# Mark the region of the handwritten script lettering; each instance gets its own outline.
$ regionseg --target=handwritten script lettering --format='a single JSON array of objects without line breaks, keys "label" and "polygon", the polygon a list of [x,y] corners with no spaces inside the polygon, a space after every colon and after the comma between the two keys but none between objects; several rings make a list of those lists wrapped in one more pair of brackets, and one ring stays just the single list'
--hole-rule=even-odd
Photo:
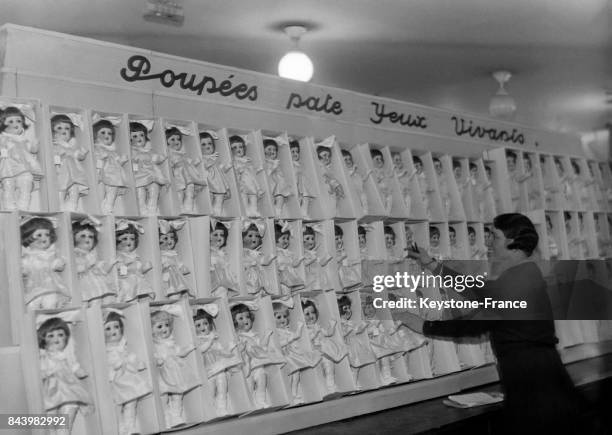
[{"label": "handwritten script lettering", "polygon": [[230,74],[226,79],[219,82],[216,78],[209,76],[198,76],[192,73],[182,72],[178,73],[168,69],[158,73],[150,73],[151,69],[151,62],[145,56],[139,55],[134,55],[129,58],[126,67],[121,69],[120,74],[123,79],[129,82],[152,80],[159,80],[162,86],[170,88],[176,85],[182,89],[191,91],[200,95],[205,91],[210,94],[219,94],[225,97],[234,96],[240,100],[247,99],[251,101],[256,101],[258,97],[258,89],[256,85],[250,86],[244,83],[240,83],[236,84],[232,82],[234,75]]},{"label": "handwritten script lettering", "polygon": [[305,97],[297,93],[291,93],[286,105],[286,109],[304,107],[310,111],[323,112],[330,114],[339,115],[343,113],[342,103],[339,101],[334,101],[331,95],[328,93],[323,101],[318,97]]},{"label": "handwritten script lettering", "polygon": [[374,102],[370,102],[374,107],[374,117],[369,118],[372,123],[377,124],[381,124],[386,118],[390,123],[410,127],[414,127],[423,129],[427,129],[427,118],[423,116],[403,113],[399,113],[394,111],[386,111],[385,104]]},{"label": "handwritten script lettering", "polygon": [[524,134],[519,132],[515,127],[510,131],[506,130],[475,125],[472,120],[467,121],[463,118],[452,116],[451,120],[454,122],[454,131],[457,136],[461,136],[468,135],[473,138],[485,138],[494,141],[507,142],[515,144],[517,143],[523,145],[525,142]]}]

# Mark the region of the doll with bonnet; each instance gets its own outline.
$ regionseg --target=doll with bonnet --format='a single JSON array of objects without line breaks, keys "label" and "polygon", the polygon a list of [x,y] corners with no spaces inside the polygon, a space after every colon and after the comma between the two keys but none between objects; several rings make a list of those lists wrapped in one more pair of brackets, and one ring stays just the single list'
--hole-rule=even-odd
[{"label": "doll with bonnet", "polygon": [[365,175],[361,175],[357,167],[354,163],[352,155],[348,150],[343,149],[341,152],[345,166],[348,172],[349,179],[356,193],[359,198],[361,210],[362,213],[367,214],[368,210],[368,204],[367,195],[365,189],[365,184],[368,178],[372,173],[371,169]]},{"label": "doll with bonnet", "polygon": [[223,202],[231,197],[230,186],[226,174],[232,169],[232,165],[226,165],[221,162],[219,154],[216,150],[215,142],[218,138],[217,134],[212,131],[204,131],[199,133],[200,146],[204,171],[211,197],[212,207],[212,216],[221,216],[223,209]]},{"label": "doll with bonnet", "polygon": [[322,237],[322,231],[321,224],[304,224],[303,229],[304,262],[306,279],[305,288],[308,290],[328,290],[332,288],[326,273],[325,268],[333,258],[327,253],[319,254],[319,246],[317,238]]},{"label": "doll with bonnet", "polygon": [[333,146],[335,142],[335,137],[331,136],[323,141],[315,144],[318,162],[323,178],[323,182],[327,187],[328,193],[334,202],[333,212],[335,213],[339,200],[343,199],[345,196],[344,188],[340,182],[335,176],[335,171],[332,164],[332,158]]},{"label": "doll with bonnet", "polygon": [[233,165],[237,181],[243,204],[245,208],[246,215],[250,217],[258,217],[262,215],[258,209],[258,201],[264,195],[264,191],[257,178],[257,174],[265,169],[263,168],[255,168],[252,159],[246,155],[246,141],[241,135],[232,135],[229,139],[230,149],[231,149]]},{"label": "doll with bonnet", "polygon": [[402,196],[405,204],[408,211],[408,215],[411,215],[412,205],[412,181],[417,174],[416,168],[412,173],[408,173],[408,169],[404,166],[404,162],[400,152],[392,152],[392,157],[394,172],[401,187]]},{"label": "doll with bonnet", "polygon": [[178,233],[184,226],[187,221],[178,219],[172,220],[158,219],[159,235],[159,243],[161,255],[162,275],[162,287],[167,297],[174,297],[186,292],[191,298],[196,296],[184,277],[192,272],[180,260],[176,247],[179,240]]},{"label": "doll with bonnet", "polygon": [[297,190],[303,219],[309,219],[310,204],[316,196],[315,191],[310,186],[310,184],[306,178],[300,161],[301,159],[301,153],[300,144],[296,139],[291,139],[289,144],[294,172],[296,178]]},{"label": "doll with bonnet", "polygon": [[292,195],[292,191],[291,186],[283,169],[279,157],[279,145],[288,145],[285,138],[279,137],[274,139],[269,138],[263,139],[264,156],[265,154],[264,165],[265,170],[269,183],[274,202],[275,216],[280,217],[288,197]]},{"label": "doll with bonnet", "polygon": [[304,257],[298,257],[291,251],[290,246],[292,237],[290,224],[286,221],[280,221],[274,225],[275,232],[278,274],[281,295],[289,294],[293,291],[298,291],[304,289],[305,285],[304,281],[297,272],[299,265],[304,261]]},{"label": "doll with bonnet", "polygon": [[155,294],[150,284],[144,276],[153,267],[150,261],[143,262],[136,250],[139,244],[140,235],[144,235],[144,229],[140,223],[125,219],[121,219],[116,222],[116,229],[115,233],[117,256],[117,267],[119,282],[118,302],[128,302],[145,295],[154,298]]},{"label": "doll with bonnet", "polygon": [[227,295],[227,292],[239,293],[239,286],[238,279],[233,272],[231,266],[229,256],[226,249],[229,232],[228,228],[229,224],[211,219],[210,238],[210,270],[211,292],[213,296],[220,296]]},{"label": "doll with bonnet", "polygon": [[261,292],[271,294],[273,291],[273,286],[269,279],[265,268],[271,265],[276,258],[276,256],[265,257],[262,251],[262,239],[265,232],[265,227],[263,221],[255,221],[245,220],[243,223],[243,233],[242,231],[243,247],[242,263],[244,269],[246,290],[250,294],[255,295]]}]

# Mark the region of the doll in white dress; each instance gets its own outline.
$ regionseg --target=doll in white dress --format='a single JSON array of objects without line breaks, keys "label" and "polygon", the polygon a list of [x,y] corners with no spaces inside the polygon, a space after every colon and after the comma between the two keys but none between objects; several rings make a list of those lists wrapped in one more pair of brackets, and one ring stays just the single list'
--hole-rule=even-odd
[{"label": "doll in white dress", "polygon": [[322,360],[321,365],[326,386],[327,393],[330,394],[336,393],[338,389],[336,382],[336,364],[340,363],[348,354],[345,344],[336,338],[336,333],[337,321],[331,320],[327,328],[322,327],[319,322],[319,311],[314,301],[303,297],[301,303],[309,337],[316,355],[321,356]]},{"label": "doll in white dress", "polygon": [[212,207],[212,212],[214,216],[221,216],[223,211],[223,205],[225,201],[231,197],[230,185],[227,177],[228,172],[232,169],[232,165],[226,165],[221,162],[219,154],[216,151],[215,139],[218,139],[215,132],[204,131],[199,133],[200,143],[200,147],[202,154],[202,161],[206,179],[211,197]]},{"label": "doll in white dress", "polygon": [[80,122],[80,116],[76,114],[71,114],[73,119],[65,114],[56,114],[51,119],[51,124],[53,140],[54,160],[62,210],[71,211],[77,211],[79,208],[79,201],[82,196],[86,196],[89,192],[90,187],[87,178],[87,170],[84,164],[88,151],[84,146],[76,141],[75,134],[75,130],[80,126],[73,121]]},{"label": "doll in white dress", "polygon": [[559,157],[555,157],[554,160],[555,166],[559,180],[560,186],[559,190],[562,195],[562,202],[563,200],[562,208],[567,209],[574,208],[575,204],[573,198],[574,193],[573,188],[572,178],[571,174],[566,173],[565,169],[561,160]]},{"label": "doll in white dress", "polygon": [[387,266],[387,273],[392,275],[398,272],[403,273],[404,263],[405,257],[403,251],[399,256],[396,250],[396,234],[393,228],[386,224],[383,228],[385,247],[386,252],[387,256],[386,260]]},{"label": "doll in white dress", "polygon": [[458,260],[464,260],[465,258],[463,247],[461,244],[457,242],[457,234],[455,229],[453,226],[449,226],[449,238],[451,254],[451,258]]},{"label": "doll in white dress", "polygon": [[264,191],[257,178],[257,174],[265,169],[263,168],[255,168],[252,159],[246,156],[246,146],[245,139],[238,135],[232,135],[229,140],[235,174],[243,205],[245,207],[246,215],[250,217],[257,217],[261,216],[258,205],[259,199],[263,197]]},{"label": "doll in white dress", "polygon": [[168,185],[169,181],[163,171],[162,166],[168,157],[153,152],[152,145],[148,136],[149,132],[148,128],[141,122],[130,122],[130,139],[132,167],[134,174],[135,184],[138,201],[139,209],[142,214],[153,215],[158,213],[159,200],[161,188]]},{"label": "doll in white dress", "polygon": [[389,173],[384,166],[385,164],[383,155],[381,151],[377,149],[372,149],[370,152],[374,167],[372,175],[375,182],[381,198],[382,198],[386,214],[390,214],[392,207],[392,182],[393,172]]},{"label": "doll in white dress", "polygon": [[239,282],[232,269],[230,259],[226,249],[229,231],[224,223],[218,221],[216,222],[211,222],[210,237],[210,270],[211,292],[214,297],[227,296],[229,291],[235,294],[239,293]]},{"label": "doll in white dress", "polygon": [[417,174],[416,169],[409,173],[407,168],[405,168],[401,153],[399,152],[392,152],[392,158],[394,167],[394,171],[400,185],[403,199],[409,215],[411,215],[412,205],[413,203],[412,198],[414,194],[412,187],[412,181]]},{"label": "doll in white dress", "polygon": [[298,291],[304,289],[305,285],[304,279],[298,274],[297,269],[304,260],[303,256],[298,257],[290,248],[291,234],[288,224],[284,221],[283,225],[279,224],[275,224],[275,236],[277,260],[278,278],[281,295],[287,295],[294,291]]},{"label": "doll in white dress", "polygon": [[278,144],[276,140],[267,137],[263,142],[265,161],[264,159],[265,170],[269,183],[274,204],[275,216],[280,217],[288,198],[292,193],[291,185],[282,167],[279,157]]},{"label": "doll in white dress", "polygon": [[297,140],[291,140],[289,143],[295,177],[296,179],[299,201],[303,218],[306,219],[310,219],[310,205],[312,201],[316,196],[315,191],[311,186],[309,180],[306,179],[303,168],[300,161],[301,158],[300,145]]},{"label": "doll in white dress", "polygon": [[517,166],[517,155],[514,151],[508,150],[506,152],[506,162],[509,178],[509,183],[510,195],[512,203],[512,211],[516,213],[519,209],[520,195],[520,175]]},{"label": "doll in white dress", "polygon": [[215,304],[207,304],[197,308],[193,319],[195,327],[198,350],[202,355],[207,375],[212,385],[216,413],[219,417],[227,415],[229,402],[228,389],[230,374],[230,370],[238,367],[242,365],[242,359],[238,353],[237,344],[229,342],[226,347],[221,341],[219,336],[216,331],[214,319],[218,314],[218,306]]},{"label": "doll in white dress", "polygon": [[326,267],[332,259],[332,256],[327,253],[323,253],[319,254],[319,248],[317,238],[318,227],[315,223],[314,225],[304,225],[303,230],[303,235],[304,261],[306,281],[305,286],[306,290],[328,290],[332,288],[326,271]]},{"label": "doll in white dress", "polygon": [[176,249],[179,240],[178,231],[182,229],[186,222],[185,220],[167,220],[161,219],[158,221],[159,229],[159,243],[161,256],[162,276],[162,287],[164,292],[167,297],[176,297],[183,293],[187,293],[191,297],[195,297],[194,291],[187,282],[185,276],[192,274],[188,267],[182,262]]},{"label": "doll in white dress", "polygon": [[450,216],[452,203],[451,200],[449,181],[446,175],[443,170],[442,161],[438,158],[434,157],[433,160],[434,169],[437,177],[438,186],[443,209],[444,216],[448,218]]},{"label": "doll in white dress", "polygon": [[349,258],[344,247],[344,233],[341,227],[337,225],[334,225],[334,230],[336,254],[336,260],[338,271],[339,280],[343,290],[348,291],[353,290],[361,286],[361,269],[360,271],[361,258]]},{"label": "doll in white dress", "polygon": [[290,378],[290,386],[292,402],[293,405],[304,403],[303,391],[301,381],[301,372],[307,369],[316,367],[320,363],[322,358],[320,354],[311,351],[305,348],[302,341],[302,336],[304,328],[304,323],[298,322],[295,332],[290,328],[290,312],[293,307],[293,299],[279,300],[273,302],[273,306],[276,329],[276,333],[279,340],[282,352],[286,360],[284,369]]},{"label": "doll in white dress", "polygon": [[285,363],[284,357],[275,349],[271,339],[275,331],[269,330],[261,335],[252,330],[255,317],[254,311],[258,306],[250,302],[238,303],[230,305],[233,322],[238,337],[239,347],[242,356],[244,372],[251,391],[253,395],[254,405],[258,409],[270,407],[269,395],[268,378],[265,368],[271,365],[281,365]]},{"label": "doll in white dress", "polygon": [[547,232],[547,238],[550,260],[557,260],[560,255],[560,246],[556,239],[555,235],[555,231],[553,225],[552,220],[549,214],[546,214],[545,217]]},{"label": "doll in white dress", "polygon": [[595,181],[593,177],[588,174],[583,173],[582,169],[577,160],[571,160],[571,165],[574,172],[574,190],[577,194],[579,198],[579,205],[582,210],[594,210],[594,193],[593,188]]},{"label": "doll in white dress", "polygon": [[22,250],[21,257],[22,275],[24,291],[24,301],[28,310],[49,309],[61,308],[71,300],[71,296],[61,274],[65,267],[66,261],[58,252],[56,245],[57,235],[52,221],[46,218],[33,216],[26,218],[22,223],[20,227]]},{"label": "doll in white dress", "polygon": [[538,180],[534,172],[531,158],[529,154],[523,154],[524,175],[521,177],[521,181],[526,183],[527,189],[529,206],[529,210],[534,210],[542,208],[541,201],[541,189],[539,186]]},{"label": "doll in white dress", "polygon": [[90,301],[96,299],[102,299],[103,304],[111,303],[116,301],[117,293],[117,286],[113,279],[113,269],[118,260],[109,262],[102,260],[98,260],[98,254],[97,249],[99,234],[101,227],[101,222],[91,216],[83,219],[73,221],[72,226],[72,230],[74,245],[74,260],[76,267],[78,286],[81,292],[82,301]]},{"label": "doll in white dress", "polygon": [[119,424],[119,435],[129,435],[140,432],[138,421],[138,404],[140,400],[152,393],[152,390],[146,370],[147,366],[136,354],[130,351],[124,332],[124,314],[119,310],[108,308],[103,311],[104,332],[106,347],[106,356],[108,367],[108,376],[111,387],[112,399],[120,409]]},{"label": "doll in white dress", "polygon": [[195,205],[196,196],[205,188],[206,180],[199,170],[200,160],[189,157],[183,144],[183,134],[178,127],[171,127],[165,130],[167,149],[168,147],[168,160],[170,167],[172,176],[179,198],[181,205],[181,211],[184,213],[192,213],[196,212]]},{"label": "doll in white dress", "polygon": [[249,294],[256,295],[262,292],[270,294],[275,293],[271,282],[268,276],[266,268],[270,266],[276,258],[276,255],[266,257],[262,251],[262,240],[265,229],[263,223],[256,223],[249,221],[244,221],[244,229],[242,233],[243,246],[242,263],[244,271],[246,290]]},{"label": "doll in white dress", "polygon": [[359,199],[362,213],[367,214],[368,210],[368,202],[365,188],[365,184],[368,178],[372,173],[372,171],[368,171],[365,175],[360,174],[357,167],[354,163],[352,155],[349,151],[343,149],[341,152],[343,157],[344,163],[348,173],[349,179]]},{"label": "doll in white dress", "polygon": [[37,331],[39,351],[39,361],[42,386],[42,399],[44,411],[51,415],[67,415],[67,429],[58,429],[55,434],[70,435],[74,422],[79,411],[84,416],[91,414],[94,409],[92,396],[88,390],[88,384],[83,380],[89,376],[81,367],[75,355],[74,343],[70,341],[72,332],[68,322],[78,321],[74,312],[64,312],[53,316],[41,315],[37,316]]},{"label": "doll in white dress", "polygon": [[417,180],[419,184],[419,188],[422,199],[426,213],[429,220],[431,218],[430,197],[435,190],[431,186],[427,178],[427,174],[425,173],[422,160],[417,156],[413,156],[413,164],[416,171]]},{"label": "doll in white dress", "polygon": [[332,164],[332,147],[335,139],[333,137],[321,143],[317,144],[316,151],[318,162],[323,178],[323,182],[327,188],[327,190],[334,204],[333,208],[334,212],[337,208],[339,201],[345,198],[344,188],[339,180],[335,176],[335,171]]},{"label": "doll in white dress", "polygon": [[569,255],[569,259],[576,260],[583,259],[585,251],[584,248],[586,242],[584,238],[580,235],[578,226],[574,224],[571,214],[568,212],[564,212],[564,218],[566,230],[568,247]]},{"label": "doll in white dress", "polygon": [[468,238],[470,249],[470,260],[486,260],[487,256],[486,249],[481,247],[477,245],[476,231],[474,227],[468,226],[467,231],[468,229]]},{"label": "doll in white dress", "polygon": [[199,386],[197,378],[185,360],[194,349],[192,345],[181,346],[175,342],[174,327],[175,318],[185,315],[179,305],[163,305],[165,306],[152,308],[151,319],[151,327],[153,339],[153,351],[159,374],[158,380],[166,426],[170,428],[185,424],[183,399],[185,394]]},{"label": "doll in white dress", "polygon": [[93,124],[94,148],[98,180],[103,185],[103,199],[101,205],[101,210],[103,214],[110,214],[114,212],[117,198],[127,192],[129,183],[128,182],[129,177],[125,165],[129,159],[127,155],[123,155],[118,152],[115,140],[116,132],[114,122],[120,122],[118,120],[101,119]]},{"label": "doll in white dress", "polygon": [[139,254],[136,250],[139,244],[140,235],[144,233],[144,229],[138,222],[130,221],[125,219],[121,219],[116,222],[116,229],[115,234],[117,257],[117,266],[119,286],[118,302],[129,302],[141,296],[148,296],[154,299],[155,295],[150,283],[145,279],[145,274],[152,269],[152,265],[150,261],[142,261]]}]

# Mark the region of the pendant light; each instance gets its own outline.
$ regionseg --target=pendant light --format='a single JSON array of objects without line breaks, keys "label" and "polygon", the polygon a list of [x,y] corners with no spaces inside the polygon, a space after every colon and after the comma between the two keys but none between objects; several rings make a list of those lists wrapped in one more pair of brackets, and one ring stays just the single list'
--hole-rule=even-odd
[{"label": "pendant light", "polygon": [[294,48],[285,54],[280,60],[278,66],[278,75],[281,77],[306,82],[311,80],[313,73],[313,64],[309,57],[298,48],[299,39],[308,31],[304,26],[293,25],[291,26],[286,26],[283,30],[293,43]]}]

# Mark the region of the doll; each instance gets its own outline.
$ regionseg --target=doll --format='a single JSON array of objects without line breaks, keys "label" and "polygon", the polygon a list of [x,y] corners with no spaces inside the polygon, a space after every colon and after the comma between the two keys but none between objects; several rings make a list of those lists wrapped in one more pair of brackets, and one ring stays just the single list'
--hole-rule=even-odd
[{"label": "doll", "polygon": [[373,172],[373,177],[383,202],[386,214],[390,214],[392,207],[392,172],[391,174],[387,172],[384,166],[385,164],[383,155],[381,151],[377,149],[372,149],[370,152],[374,167]]},{"label": "doll", "polygon": [[360,174],[356,165],[354,165],[353,158],[349,151],[344,149],[341,151],[345,166],[348,172],[349,178],[359,198],[362,213],[367,214],[368,210],[368,204],[367,195],[365,189],[365,184],[372,171],[368,171],[364,177]]},{"label": "doll", "polygon": [[554,209],[554,194],[558,192],[559,188],[553,182],[551,178],[551,174],[549,172],[546,158],[544,155],[540,155],[540,166],[542,175],[544,194],[544,207],[547,209]]},{"label": "doll", "polygon": [[162,277],[162,287],[167,297],[174,297],[185,292],[191,297],[196,297],[184,277],[192,272],[180,260],[179,256],[176,250],[176,246],[179,240],[178,235],[178,231],[184,227],[186,220],[167,220],[161,219],[158,221],[159,229],[159,243],[161,255]]},{"label": "doll", "polygon": [[456,231],[454,227],[450,226],[449,229],[449,238],[451,254],[451,258],[458,260],[463,260],[465,255],[463,251],[463,248],[461,244],[457,243],[457,236]]},{"label": "doll", "polygon": [[576,260],[584,258],[584,249],[585,239],[580,236],[579,232],[579,228],[572,223],[572,215],[568,212],[564,212],[564,216],[567,238],[568,242],[569,258],[572,260]]},{"label": "doll", "polygon": [[393,152],[392,157],[395,174],[401,187],[402,196],[407,210],[407,214],[411,216],[412,204],[412,180],[417,174],[416,170],[413,170],[409,175],[407,168],[404,167],[404,163],[400,152]]},{"label": "doll", "polygon": [[574,191],[578,193],[580,207],[585,210],[592,210],[593,206],[593,200],[592,187],[595,182],[593,177],[583,173],[578,162],[574,160],[571,160],[571,165],[574,172]]},{"label": "doll", "polygon": [[153,267],[150,261],[142,262],[140,256],[136,250],[139,244],[139,240],[140,234],[144,234],[144,229],[138,222],[130,221],[125,219],[121,219],[116,222],[116,228],[115,235],[117,255],[117,266],[119,282],[119,287],[118,302],[129,302],[141,296],[145,296],[155,297],[151,284],[146,280],[145,275]]},{"label": "doll", "polygon": [[304,263],[307,280],[305,288],[309,290],[328,290],[332,288],[327,276],[326,267],[333,258],[327,252],[319,254],[318,249],[317,237],[316,233],[321,231],[320,227],[316,224],[312,225],[304,225],[303,230]]},{"label": "doll", "polygon": [[370,255],[368,253],[367,239],[366,234],[367,236],[367,228],[363,225],[359,225],[357,230],[358,234],[358,242],[360,253],[361,259],[366,261],[370,259]]},{"label": "doll", "polygon": [[474,227],[468,226],[467,231],[468,229],[468,237],[470,248],[470,260],[487,260],[486,250],[478,246],[476,236],[476,232]]},{"label": "doll", "polygon": [[38,140],[26,134],[26,130],[30,127],[26,123],[26,116],[17,105],[0,108],[0,185],[2,192],[2,201],[4,210],[30,210],[31,196],[35,187],[34,182],[40,180],[43,176],[41,166],[36,157],[38,150]]},{"label": "doll", "polygon": [[[612,245],[612,243],[610,239],[605,232],[599,219],[603,220],[603,216],[599,217],[595,216],[594,222],[598,248],[599,250],[598,255],[602,260],[607,256],[607,252],[608,248]],[[610,228],[612,228],[612,222],[609,222]]]},{"label": "doll", "polygon": [[80,197],[89,194],[89,186],[86,171],[83,163],[89,151],[76,141],[75,134],[76,128],[79,128],[80,120],[80,116],[75,114],[68,115],[64,114],[56,114],[51,119],[51,124],[53,140],[54,158],[61,201],[61,209],[69,211],[77,211]]},{"label": "doll", "polygon": [[226,173],[232,169],[232,165],[225,165],[219,161],[220,156],[216,151],[215,139],[217,139],[215,132],[204,131],[199,134],[203,165],[212,203],[212,211],[214,216],[220,216],[222,213],[224,201],[231,197],[230,186],[227,178]]},{"label": "doll", "polygon": [[436,173],[439,189],[441,199],[443,208],[444,216],[449,217],[451,210],[451,204],[452,206],[448,180],[443,170],[442,161],[438,158],[434,157],[433,160],[434,169]]},{"label": "doll", "polygon": [[158,383],[164,411],[165,422],[168,428],[179,426],[186,423],[183,413],[184,409],[183,404],[184,395],[198,386],[198,382],[194,374],[190,372],[190,368],[184,359],[195,349],[191,344],[183,347],[176,343],[174,335],[174,326],[175,318],[182,318],[183,312],[179,305],[164,305],[164,306],[152,308],[151,319],[151,326],[153,341],[153,352],[159,372]]},{"label": "doll", "polygon": [[117,294],[116,285],[110,275],[117,261],[107,262],[102,260],[98,261],[98,254],[97,249],[99,233],[101,226],[101,222],[91,216],[83,219],[73,221],[72,225],[72,229],[74,248],[74,259],[76,267],[78,286],[81,290],[82,300],[87,301],[101,298],[104,304],[115,302]]},{"label": "doll", "polygon": [[523,155],[524,174],[519,181],[525,182],[527,186],[528,198],[528,205],[530,210],[541,208],[541,196],[540,189],[536,175],[533,170],[532,160],[528,153]]},{"label": "doll", "polygon": [[210,237],[210,270],[211,292],[213,296],[226,296],[228,291],[235,293],[239,292],[238,278],[233,273],[226,249],[228,234],[228,229],[224,223],[218,221],[211,222]]},{"label": "doll", "polygon": [[334,209],[336,208],[338,201],[344,198],[345,196],[344,188],[340,182],[334,175],[335,171],[332,164],[332,146],[336,138],[332,137],[325,140],[324,142],[317,144],[316,151],[321,172],[322,170],[323,181],[327,186],[328,192],[331,198],[335,203]]},{"label": "doll", "polygon": [[596,174],[597,168],[597,162],[589,162],[587,166],[588,168],[590,177],[593,181],[592,186],[594,199],[593,202],[594,208],[596,210],[605,210],[605,199],[604,197],[605,185],[600,175]]},{"label": "doll", "polygon": [[106,356],[108,367],[108,374],[113,400],[120,407],[119,428],[119,435],[128,435],[141,432],[138,426],[138,402],[153,391],[145,371],[147,368],[145,363],[137,357],[137,355],[129,350],[127,340],[124,333],[124,313],[112,308],[105,308],[103,312],[104,332],[106,347]]},{"label": "doll", "polygon": [[289,294],[293,291],[303,290],[305,286],[304,279],[299,276],[297,269],[304,260],[303,256],[298,258],[296,254],[289,249],[291,238],[289,223],[281,221],[282,224],[275,224],[275,236],[277,259],[277,263],[279,282],[281,295]]},{"label": "doll", "polygon": [[215,304],[207,304],[200,307],[198,307],[193,318],[198,346],[198,350],[202,353],[204,364],[208,377],[212,385],[216,412],[217,416],[221,417],[228,414],[228,387],[230,374],[230,370],[243,364],[240,357],[237,353],[237,344],[231,343],[226,347],[222,344],[219,336],[216,331],[214,320],[218,313],[218,306]]},{"label": "doll", "polygon": [[288,197],[292,194],[291,186],[283,169],[278,154],[278,144],[276,140],[268,138],[263,140],[263,144],[265,159],[264,161],[265,169],[269,182],[274,203],[275,215],[280,217]]},{"label": "doll", "polygon": [[261,292],[272,293],[273,289],[273,285],[268,278],[265,267],[270,266],[277,256],[264,257],[262,250],[262,238],[265,231],[264,223],[255,223],[251,221],[245,220],[243,224],[244,229],[242,233],[243,247],[243,254],[242,261],[245,273],[245,282],[247,293],[255,295]]},{"label": "doll", "polygon": [[442,248],[440,245],[440,239],[441,235],[438,227],[431,225],[429,229],[430,235],[430,240],[429,255],[438,260],[442,260],[443,258]]},{"label": "doll", "polygon": [[149,132],[148,129],[143,122],[130,122],[130,143],[132,155],[132,167],[134,175],[138,204],[141,213],[151,215],[157,215],[160,192],[161,188],[169,184],[168,180],[164,174],[162,169],[162,165],[165,161],[167,157],[153,152],[152,145],[148,136]]},{"label": "doll", "polygon": [[427,174],[425,173],[422,160],[417,156],[413,156],[413,163],[416,173],[420,191],[422,197],[422,201],[424,205],[428,219],[432,218],[431,217],[430,200],[429,202],[430,195],[436,190],[431,187],[427,178]]},{"label": "doll", "polygon": [[558,191],[562,192],[562,198],[564,202],[563,208],[571,208],[573,205],[573,190],[571,176],[570,174],[566,174],[561,159],[555,156],[554,161],[558,176],[561,187]]},{"label": "doll", "polygon": [[484,241],[486,249],[486,252],[487,258],[493,258],[493,246],[494,236],[492,231],[490,227],[485,225],[484,230]]},{"label": "doll", "polygon": [[238,135],[232,135],[229,139],[235,173],[239,189],[243,203],[246,209],[246,215],[250,217],[258,217],[262,215],[258,209],[258,201],[264,195],[264,191],[257,178],[257,174],[265,169],[261,168],[255,168],[252,159],[246,156],[246,144],[244,138]]},{"label": "doll", "polygon": [[336,331],[337,321],[331,320],[328,328],[323,328],[319,323],[319,311],[314,301],[303,297],[301,303],[309,337],[316,355],[321,357],[321,365],[326,385],[327,392],[330,394],[337,392],[338,388],[336,384],[335,365],[341,362],[348,354],[345,344],[336,338]]},{"label": "doll", "polygon": [[395,254],[396,238],[396,234],[392,227],[386,224],[383,229],[385,245],[385,247],[387,254],[387,258],[390,263],[395,263],[403,261],[403,258]]},{"label": "doll", "polygon": [[338,308],[340,313],[342,334],[348,349],[348,356],[356,386],[358,390],[362,388],[358,379],[361,368],[376,362],[376,357],[370,345],[367,333],[367,323],[362,321],[358,322],[350,320],[352,316],[351,299],[346,295],[342,295],[338,300]]},{"label": "doll", "polygon": [[64,270],[66,262],[64,258],[59,255],[55,244],[57,237],[54,225],[50,219],[46,218],[33,216],[24,219],[20,227],[22,250],[21,262],[25,304],[29,310],[60,308],[68,303],[71,299],[69,291],[60,273]]},{"label": "doll", "polygon": [[545,217],[547,233],[548,245],[550,260],[557,260],[560,254],[559,245],[556,240],[554,233],[554,229],[550,215],[546,213]]},{"label": "doll", "polygon": [[37,315],[37,334],[39,350],[39,360],[42,389],[43,409],[50,414],[67,415],[67,429],[60,433],[70,434],[78,412],[85,416],[91,413],[94,409],[92,396],[87,389],[87,384],[84,380],[88,375],[81,367],[75,353],[74,343],[70,341],[71,335],[71,330],[67,322],[77,322],[78,311],[70,311],[52,315]]},{"label": "doll", "polygon": [[517,155],[514,151],[508,150],[506,152],[506,162],[509,178],[509,183],[510,195],[512,203],[511,211],[515,212],[519,210],[520,194],[520,174],[518,173],[517,162]]},{"label": "doll", "polygon": [[341,286],[345,291],[349,291],[361,286],[361,273],[360,268],[361,260],[349,259],[344,246],[343,232],[342,228],[337,225],[334,225],[334,229],[336,253],[336,261],[338,269],[338,274]]},{"label": "doll", "polygon": [[287,362],[284,367],[290,378],[290,384],[292,404],[295,405],[304,403],[303,393],[301,383],[301,372],[309,368],[314,368],[320,363],[322,358],[320,354],[306,349],[301,341],[304,325],[299,321],[296,330],[292,331],[290,327],[290,309],[293,309],[293,299],[286,300],[278,300],[273,303],[273,307],[276,329],[276,333],[279,339],[282,352]]},{"label": "doll", "polygon": [[199,159],[193,159],[187,155],[183,142],[183,134],[178,127],[174,126],[166,129],[165,133],[168,150],[168,159],[172,175],[181,205],[181,209],[183,213],[191,213],[195,212],[195,200],[198,194],[204,189],[206,182],[198,167],[201,163]]},{"label": "doll", "polygon": [[278,354],[271,341],[274,331],[268,330],[261,336],[256,332],[252,330],[255,315],[253,311],[258,309],[256,304],[246,300],[244,303],[237,303],[230,305],[233,322],[238,338],[239,346],[244,364],[243,366],[249,387],[253,394],[254,404],[256,409],[266,408],[270,406],[268,399],[268,376],[265,369],[267,366],[284,364],[286,362],[283,356]]},{"label": "doll", "polygon": [[459,197],[464,205],[469,205],[467,194],[467,192],[470,186],[470,177],[463,177],[463,169],[462,165],[460,161],[454,160],[453,163],[453,173],[458,189]]},{"label": "doll", "polygon": [[412,245],[415,243],[414,238],[414,233],[413,229],[411,225],[408,221],[404,221],[404,231],[406,239],[406,248],[404,249],[404,253],[406,260],[406,271],[410,274],[417,275],[424,271],[419,262],[408,255],[408,253],[413,247]]},{"label": "doll", "polygon": [[93,124],[94,145],[94,149],[98,179],[103,186],[104,192],[101,208],[102,214],[108,214],[113,213],[118,196],[123,195],[127,192],[129,175],[126,170],[125,165],[129,159],[127,155],[119,154],[115,142],[116,130],[112,120],[108,119],[101,119]]},{"label": "doll", "polygon": [[315,193],[310,184],[306,179],[300,161],[300,143],[296,140],[291,140],[289,143],[293,166],[296,179],[298,195],[303,219],[310,219],[309,210],[312,199],[316,197]]}]

